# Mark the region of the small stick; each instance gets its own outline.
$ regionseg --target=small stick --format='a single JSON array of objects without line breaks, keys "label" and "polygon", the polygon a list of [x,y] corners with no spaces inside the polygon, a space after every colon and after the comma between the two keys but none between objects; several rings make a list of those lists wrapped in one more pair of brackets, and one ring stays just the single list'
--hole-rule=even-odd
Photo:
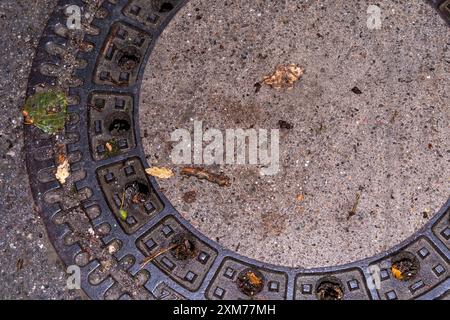
[{"label": "small stick", "polygon": [[87,104],[88,107],[92,108],[97,111],[100,112],[102,112],[102,109],[92,104]]},{"label": "small stick", "polygon": [[125,197],[125,192],[123,192],[122,196],[120,209],[123,209]]},{"label": "small stick", "polygon": [[118,25],[114,26],[110,36],[109,37],[105,45],[104,45],[103,49],[101,53],[102,56],[106,55],[106,52],[109,48],[111,44],[116,36],[118,32],[118,27],[116,26]]},{"label": "small stick", "polygon": [[360,201],[361,195],[361,193],[357,193],[355,202],[353,206],[351,211],[349,213],[349,217],[348,217],[349,219],[354,216],[356,215],[358,206]]},{"label": "small stick", "polygon": [[163,254],[179,246],[179,244],[172,244],[172,245],[166,248],[162,249],[154,254],[144,259],[141,263],[141,265],[140,270],[141,270],[150,263],[158,257]]},{"label": "small stick", "polygon": [[231,185],[230,180],[228,177],[222,174],[214,174],[210,172],[205,169],[201,168],[186,167],[181,170],[181,175],[184,175],[189,177],[192,176],[197,178],[201,180],[206,180],[210,182],[215,183],[222,187],[228,187]]}]

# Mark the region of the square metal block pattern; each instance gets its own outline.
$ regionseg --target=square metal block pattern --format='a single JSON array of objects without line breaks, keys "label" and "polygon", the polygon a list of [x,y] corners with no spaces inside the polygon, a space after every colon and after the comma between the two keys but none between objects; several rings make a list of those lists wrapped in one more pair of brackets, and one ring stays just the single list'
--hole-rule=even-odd
[{"label": "square metal block pattern", "polygon": [[142,24],[146,26],[159,26],[161,23],[167,16],[182,0],[133,0],[123,9],[123,14],[128,17],[137,21]]},{"label": "square metal block pattern", "polygon": [[[153,217],[163,210],[163,205],[152,186],[148,180],[143,166],[139,158],[132,158],[127,160],[109,165],[101,168],[97,170],[97,177],[101,187],[109,206],[116,218],[119,224],[127,234],[132,234],[142,227]],[[126,208],[128,216],[125,221],[120,218],[121,199],[126,187],[135,183],[137,182],[147,187],[149,192],[145,203],[133,204]]]},{"label": "square metal block pattern", "polygon": [[403,250],[415,255],[420,263],[420,271],[414,278],[408,281],[401,281],[394,278],[391,271],[392,257],[375,263],[380,268],[381,288],[378,292],[381,300],[390,300],[397,299],[401,300],[414,299],[419,297],[427,292],[443,281],[449,276],[448,263],[442,254],[425,238],[420,238],[415,242]]},{"label": "square metal block pattern", "polygon": [[[243,271],[254,266],[232,258],[225,258],[208,288],[206,295],[207,299],[214,300],[250,300],[251,298],[240,291],[237,285],[237,279],[239,274]],[[265,280],[263,290],[253,297],[253,299],[272,300],[282,300],[286,299],[287,293],[287,282],[288,278],[286,274],[272,270],[255,268],[263,274]]]},{"label": "square metal block pattern", "polygon": [[440,220],[434,225],[433,229],[433,233],[450,249],[450,210],[448,210]]},{"label": "square metal block pattern", "polygon": [[295,300],[317,300],[316,291],[318,281],[327,276],[332,276],[340,280],[344,294],[344,300],[370,300],[371,298],[365,279],[362,273],[359,269],[349,269],[349,270],[338,272],[331,274],[301,274],[296,277],[294,297]]},{"label": "square metal block pattern", "polygon": [[449,23],[450,21],[450,0],[446,0],[439,8],[442,13],[442,14],[446,19]]},{"label": "square metal block pattern", "polygon": [[[121,87],[133,86],[136,83],[140,69],[143,63],[145,54],[153,39],[152,35],[123,23],[117,23],[112,26],[110,33],[107,38],[101,52],[98,57],[93,79],[94,83],[102,85],[111,85]],[[125,61],[132,61],[132,64],[126,64]]]},{"label": "square metal block pattern", "polygon": [[196,256],[192,258],[184,260],[179,260],[169,251],[157,257],[153,262],[155,265],[167,274],[175,281],[190,291],[197,291],[203,282],[205,277],[217,256],[217,252],[211,247],[192,235],[188,231],[178,220],[173,217],[167,217],[161,221],[137,240],[136,245],[143,254],[148,257],[162,249],[169,247],[176,236],[182,234],[187,234],[191,236],[194,242]]},{"label": "square metal block pattern", "polygon": [[443,14],[447,16],[448,19],[450,19],[450,0],[447,0],[442,4],[441,5],[439,8]]},{"label": "square metal block pattern", "polygon": [[153,294],[157,299],[158,300],[167,300],[171,301],[178,300],[186,300],[186,298],[167,285],[167,284],[163,282],[158,285],[153,292]]},{"label": "square metal block pattern", "polygon": [[[133,112],[133,97],[125,95],[100,93],[94,91],[89,98],[89,129],[91,153],[93,157],[97,161],[123,153],[135,148],[136,144],[134,131]],[[117,132],[114,128],[115,123],[124,125],[129,124],[128,130],[124,130]],[[106,144],[109,143],[114,147],[114,153],[108,151]]]}]

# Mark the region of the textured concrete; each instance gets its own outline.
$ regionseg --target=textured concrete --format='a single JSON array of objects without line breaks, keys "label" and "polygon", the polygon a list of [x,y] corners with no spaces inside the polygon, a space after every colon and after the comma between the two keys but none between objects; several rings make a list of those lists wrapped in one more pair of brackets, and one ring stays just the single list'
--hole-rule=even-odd
[{"label": "textured concrete", "polygon": [[[449,29],[423,1],[394,2],[386,0],[377,2],[382,10],[382,30],[368,30],[366,9],[373,1],[327,1],[327,7],[320,1],[222,1],[192,0],[179,14],[161,36],[147,69],[142,94],[140,120],[145,148],[151,164],[179,169],[170,162],[170,133],[177,128],[193,129],[193,120],[203,120],[205,128],[254,128],[275,129],[280,119],[287,121],[295,127],[281,133],[281,172],[274,177],[260,177],[256,166],[217,166],[211,170],[222,171],[233,179],[230,189],[178,176],[160,183],[168,197],[194,226],[226,247],[248,256],[272,263],[307,267],[326,266],[344,263],[374,255],[400,242],[424,225],[448,198],[450,171],[449,110],[448,106],[450,79]],[[295,63],[305,67],[306,73],[292,91],[275,91],[265,86],[256,94],[254,85],[281,63]],[[183,196],[188,191],[196,191],[196,201],[187,204]],[[361,95],[350,91],[355,87],[359,88]]]},{"label": "textured concrete", "polygon": [[56,4],[56,0],[1,0],[0,5],[0,22],[2,29],[0,36],[0,55],[2,59],[0,66],[1,79],[0,86],[0,210],[0,299],[66,299],[75,297],[76,293],[67,291],[64,268],[47,238],[45,229],[42,222],[34,208],[24,161],[21,107],[24,101],[26,87],[35,48],[49,15]]}]

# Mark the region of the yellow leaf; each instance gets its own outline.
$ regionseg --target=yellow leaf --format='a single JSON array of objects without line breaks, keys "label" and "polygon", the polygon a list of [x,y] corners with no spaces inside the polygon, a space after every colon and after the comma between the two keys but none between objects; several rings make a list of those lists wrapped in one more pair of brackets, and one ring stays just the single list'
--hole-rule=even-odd
[{"label": "yellow leaf", "polygon": [[174,174],[173,171],[167,168],[163,168],[154,167],[146,169],[146,173],[151,176],[162,179],[168,179],[172,177],[173,177]]},{"label": "yellow leaf", "polygon": [[394,275],[395,278],[399,280],[403,280],[403,278],[404,278],[402,273],[397,267],[393,266],[392,266],[391,270],[393,275]]}]

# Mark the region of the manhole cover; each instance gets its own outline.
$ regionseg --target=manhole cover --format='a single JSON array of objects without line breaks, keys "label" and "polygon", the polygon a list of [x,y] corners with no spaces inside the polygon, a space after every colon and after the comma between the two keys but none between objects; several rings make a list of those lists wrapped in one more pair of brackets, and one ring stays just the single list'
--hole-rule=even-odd
[{"label": "manhole cover", "polygon": [[[321,46],[334,47],[323,38],[340,39],[339,33],[324,26],[314,30],[315,39],[304,37],[305,48],[299,45],[305,26],[298,22],[280,18],[284,10],[314,11],[314,6],[286,2],[286,7],[272,8],[267,3],[255,4],[248,23],[265,23],[263,12],[277,11],[281,31],[291,30],[297,34],[280,33],[281,38],[262,41],[260,55],[245,43],[240,44],[241,51],[227,52],[227,44],[205,34],[189,40],[197,44],[167,61],[163,50],[184,38],[183,23],[224,23],[224,34],[238,28],[250,34],[256,29],[242,21],[231,22],[216,16],[213,8],[199,1],[191,1],[181,14],[183,18],[170,26],[149,63],[150,54],[162,30],[187,1],[115,0],[94,2],[66,0],[59,3],[42,37],[29,81],[28,96],[55,88],[69,90],[69,117],[63,134],[49,135],[32,126],[26,126],[27,162],[33,193],[54,245],[66,265],[78,265],[82,271],[82,288],[93,299],[431,299],[445,297],[449,289],[449,200],[437,213],[424,211],[446,201],[448,152],[428,141],[421,168],[408,165],[407,139],[412,152],[417,152],[416,144],[430,129],[437,141],[445,141],[446,124],[425,121],[446,116],[445,102],[435,95],[445,90],[439,83],[427,82],[426,75],[440,69],[422,62],[432,61],[424,47],[407,47],[411,62],[426,79],[413,81],[403,69],[409,60],[398,60],[387,52],[408,45],[407,39],[416,33],[407,30],[391,33],[400,43],[376,49],[380,44],[364,40],[364,30],[342,60],[342,72],[331,76],[327,71],[340,58],[321,56]],[[229,189],[173,179],[159,185],[144,172],[150,164],[164,164],[164,159],[154,159],[165,145],[159,141],[179,126],[189,126],[203,111],[207,125],[221,130],[250,127],[280,128],[291,150],[298,141],[305,141],[308,154],[281,154],[282,164],[290,168],[296,159],[303,160],[297,171],[279,181],[266,182],[244,168],[233,173]],[[284,94],[256,84],[275,62],[272,57],[285,48],[302,56],[306,74],[300,81],[305,89],[301,98],[294,89]],[[273,212],[280,208],[288,214],[302,206],[320,216],[303,222],[309,229],[316,223],[318,234],[299,240],[309,250],[296,249],[296,242],[283,239],[301,231],[280,226]],[[242,241],[244,250],[240,251],[232,241],[252,223],[241,219],[238,206],[248,202],[252,212],[251,192],[268,199],[260,202],[269,209],[254,212],[265,231],[256,230]],[[399,108],[380,106],[387,98],[365,83],[359,67],[366,67],[364,75],[371,74],[373,82],[383,81],[375,70],[399,75],[389,97]],[[329,151],[343,133],[336,129],[350,119],[368,133],[359,142],[352,127],[348,127],[350,145],[335,149],[337,154],[323,154],[318,145]],[[360,251],[334,256],[324,248],[343,250],[339,235],[352,232],[342,227],[352,225],[367,231],[367,238],[354,231],[357,238],[347,244],[363,246]],[[424,221],[408,216],[411,203],[415,203],[414,213],[432,217],[427,224],[407,240],[384,252],[383,244],[395,245],[407,236],[395,233],[401,224],[409,224],[411,233]],[[215,60],[215,67],[199,75],[198,61],[187,64],[182,58],[203,56]],[[62,155],[70,162],[70,175],[63,184],[55,178],[56,167],[61,164]],[[239,195],[243,198],[229,205],[235,220],[226,221],[225,202],[215,202],[211,194],[228,198]],[[443,36],[422,34],[423,44],[445,42],[447,29],[435,24]],[[299,116],[289,109],[290,102],[306,99],[313,103]],[[203,202],[210,212],[215,210],[222,220],[201,224]],[[430,1],[444,18],[450,22],[449,1]],[[268,185],[247,190],[236,177],[245,176]],[[431,95],[436,109],[425,107],[410,111],[401,107],[416,99],[429,107]],[[82,8],[81,30],[67,28],[67,23]],[[348,15],[334,23],[359,30],[358,23]],[[226,235],[227,221],[237,233],[220,239],[225,248],[215,240],[214,231]],[[371,45],[380,58],[362,56],[365,50],[357,50],[363,44]],[[234,10],[250,10],[243,2],[235,7],[216,9],[229,14]],[[369,181],[371,167],[381,168],[382,176]],[[325,10],[317,13],[317,24],[330,19]],[[405,139],[385,140],[391,134],[383,130],[393,130]],[[302,221],[287,216],[283,223],[302,226]],[[214,107],[223,112],[219,118],[207,118]],[[293,189],[288,188],[295,176],[305,177]],[[271,187],[283,194],[270,203]],[[380,243],[374,243],[375,225],[380,225]],[[337,102],[343,100],[358,110],[346,110]],[[336,220],[319,225],[323,214]],[[356,213],[367,211],[367,226]],[[414,87],[414,95],[394,93]],[[186,98],[187,103],[174,102],[173,95]],[[182,115],[174,114],[172,108],[184,108]],[[433,187],[422,192],[414,190],[424,185]],[[376,100],[377,113],[367,104]],[[350,85],[341,97],[338,88]],[[391,217],[393,221],[379,221],[377,217]],[[310,174],[311,168],[328,174]],[[242,87],[238,90],[227,87],[230,83]],[[231,61],[239,62],[223,73]],[[417,195],[403,203],[404,195]],[[382,153],[381,162],[370,160]],[[396,5],[388,4],[389,10],[399,10]],[[366,3],[361,1],[361,10],[366,11]],[[235,81],[225,82],[227,76],[234,77]],[[397,17],[408,16],[409,12],[401,12]],[[193,76],[191,85],[182,84]],[[430,127],[418,130],[411,129],[425,125]],[[384,163],[390,159],[401,159],[393,163]],[[279,240],[279,248],[269,242]],[[427,19],[438,19],[430,12]],[[174,73],[185,73],[179,80]],[[340,166],[327,168],[334,161]],[[378,208],[374,199],[382,199]],[[174,201],[174,208],[164,194]],[[278,104],[284,109],[273,111]],[[400,150],[404,156],[395,158]]]}]

